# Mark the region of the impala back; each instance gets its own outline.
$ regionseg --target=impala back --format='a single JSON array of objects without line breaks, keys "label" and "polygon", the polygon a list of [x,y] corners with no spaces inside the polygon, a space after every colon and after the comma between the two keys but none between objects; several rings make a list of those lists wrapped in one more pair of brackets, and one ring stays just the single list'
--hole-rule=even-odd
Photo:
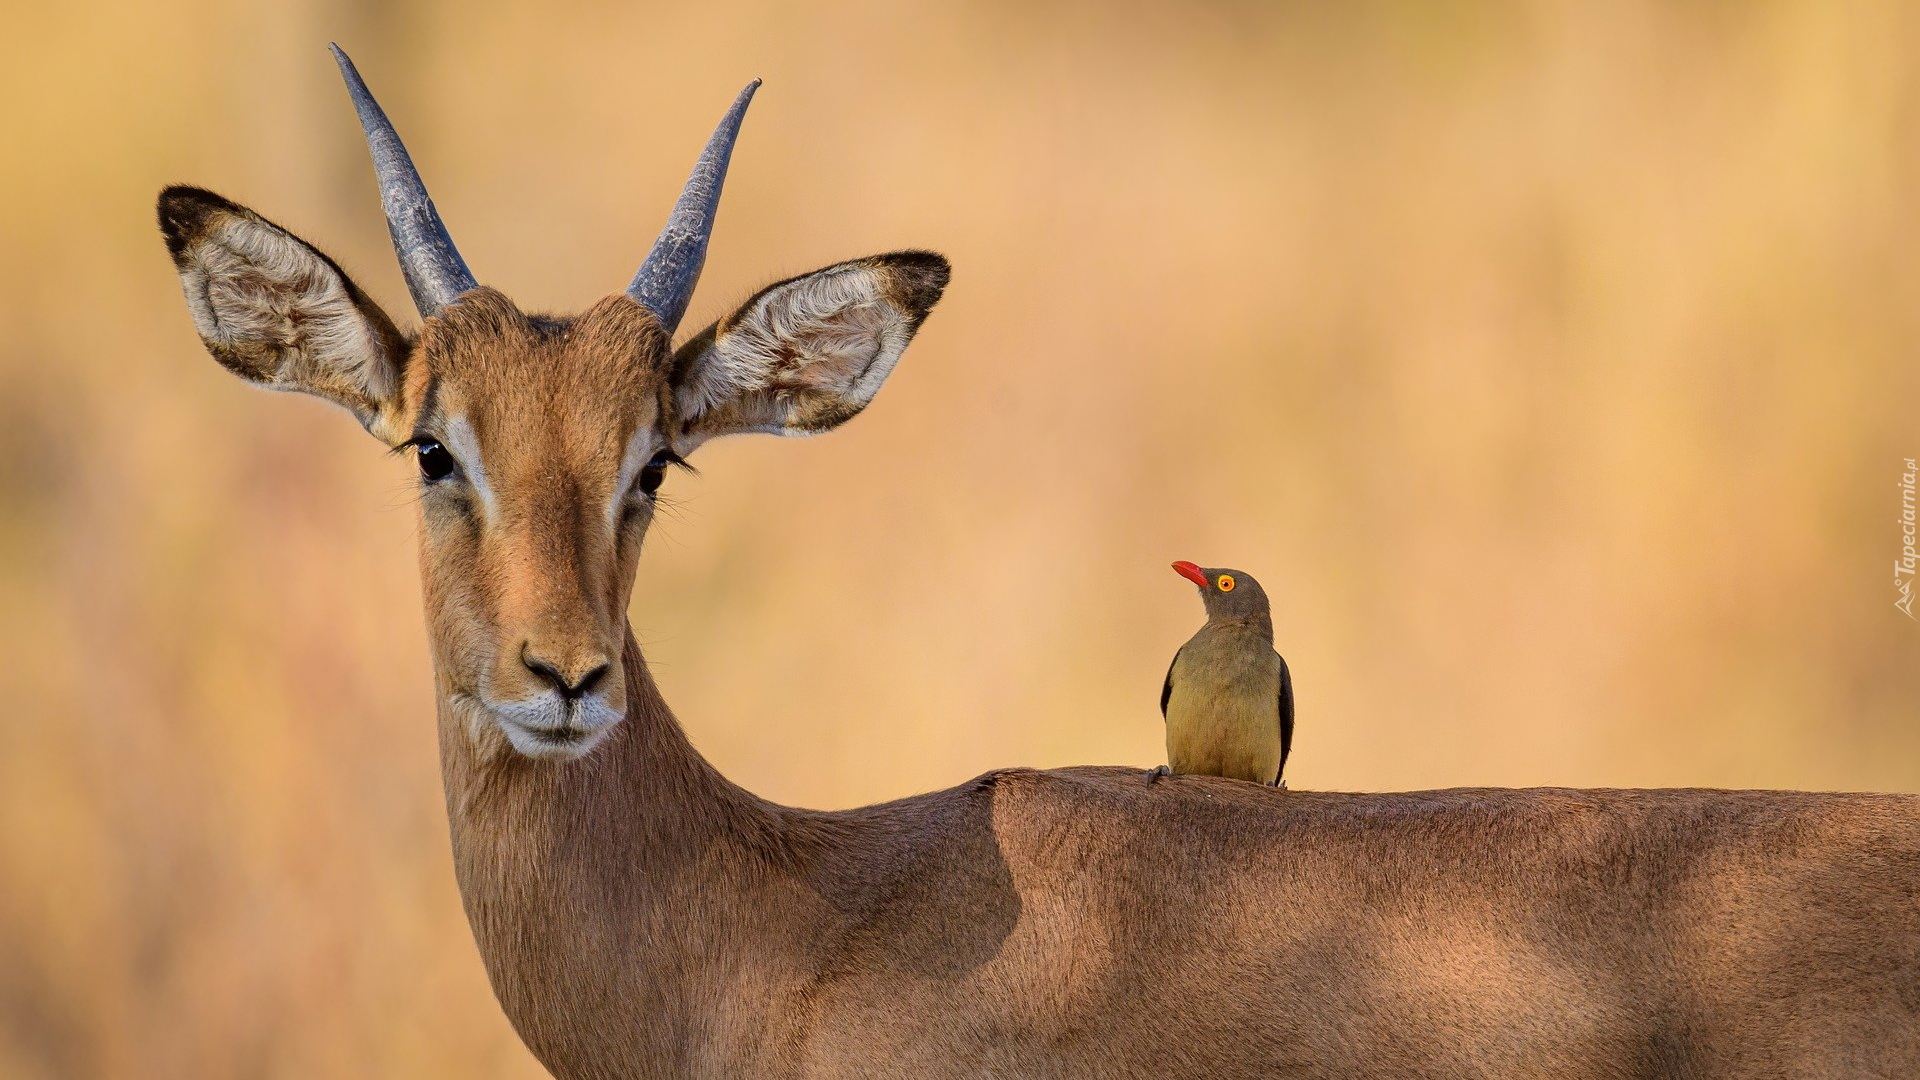
[{"label": "impala back", "polygon": [[889,1061],[891,1075],[1563,1077],[1920,1076],[1920,796],[1702,790],[1609,791],[1476,789],[1373,795],[1273,791],[1234,781],[1184,777],[1149,787],[1130,769],[997,772],[910,810],[904,803],[829,816],[895,872],[880,879],[828,951],[827,968],[879,974],[825,983],[807,1073],[864,1076],[860,1062]]}]

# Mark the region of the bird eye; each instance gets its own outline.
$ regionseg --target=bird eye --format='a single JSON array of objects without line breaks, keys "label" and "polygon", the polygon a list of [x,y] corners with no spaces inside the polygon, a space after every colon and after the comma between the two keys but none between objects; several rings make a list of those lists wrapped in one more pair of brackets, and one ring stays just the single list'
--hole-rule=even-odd
[{"label": "bird eye", "polygon": [[1231,575],[1223,574],[1216,579],[1216,585],[1219,591],[1224,592],[1231,592],[1235,587],[1235,580]]},{"label": "bird eye", "polygon": [[417,462],[424,480],[432,482],[444,479],[454,471],[455,463],[451,454],[438,441],[422,440],[415,444]]}]

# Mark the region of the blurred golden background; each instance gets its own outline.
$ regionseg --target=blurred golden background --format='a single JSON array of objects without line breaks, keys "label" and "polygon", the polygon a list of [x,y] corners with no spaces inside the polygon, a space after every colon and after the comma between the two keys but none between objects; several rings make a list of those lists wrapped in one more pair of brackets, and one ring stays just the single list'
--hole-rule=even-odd
[{"label": "blurred golden background", "polygon": [[998,765],[1161,761],[1157,692],[1169,656],[1202,617],[1171,559],[1243,567],[1265,582],[1300,695],[1293,786],[1378,790],[1490,783],[1920,789],[1920,626],[1893,608],[1901,459],[1920,454],[1920,4],[1769,3],[966,4],[288,3],[13,4],[0,108],[0,1076],[50,1077],[528,1077],[540,1074],[493,1005],[459,907],[447,852],[413,552],[411,470],[322,403],[260,393],[219,370],[197,344],[151,217],[164,182],[202,183],[288,225],[340,259],[395,315],[411,320],[356,124],[323,44],[340,40],[393,113],[476,274],[531,307],[573,311],[626,283],[715,119],[749,76],[767,78],[740,145],[691,329],[773,277],[884,249],[931,246],[954,259],[955,283],[871,411],[818,441],[736,440],[701,452],[702,477],[674,476],[637,588],[632,620],[696,745],[739,783],[780,801],[840,807],[948,785]]}]

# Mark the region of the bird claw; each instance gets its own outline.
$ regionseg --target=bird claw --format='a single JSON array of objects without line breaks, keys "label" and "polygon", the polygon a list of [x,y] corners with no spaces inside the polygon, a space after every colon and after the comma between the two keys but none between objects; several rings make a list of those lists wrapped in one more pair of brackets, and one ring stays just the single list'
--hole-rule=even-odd
[{"label": "bird claw", "polygon": [[1146,783],[1149,787],[1160,777],[1172,775],[1172,771],[1169,765],[1161,765],[1146,772]]}]

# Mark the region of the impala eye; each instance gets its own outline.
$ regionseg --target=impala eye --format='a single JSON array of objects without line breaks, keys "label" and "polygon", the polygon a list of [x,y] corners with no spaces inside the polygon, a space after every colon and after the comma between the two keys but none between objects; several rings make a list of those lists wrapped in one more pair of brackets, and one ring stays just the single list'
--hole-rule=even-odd
[{"label": "impala eye", "polygon": [[415,443],[416,459],[424,481],[431,482],[441,480],[452,474],[456,465],[452,456],[438,441],[424,439]]},{"label": "impala eye", "polygon": [[679,462],[679,458],[669,450],[664,450],[655,455],[642,469],[637,479],[637,487],[647,497],[652,498],[663,483],[665,470],[668,465]]}]

